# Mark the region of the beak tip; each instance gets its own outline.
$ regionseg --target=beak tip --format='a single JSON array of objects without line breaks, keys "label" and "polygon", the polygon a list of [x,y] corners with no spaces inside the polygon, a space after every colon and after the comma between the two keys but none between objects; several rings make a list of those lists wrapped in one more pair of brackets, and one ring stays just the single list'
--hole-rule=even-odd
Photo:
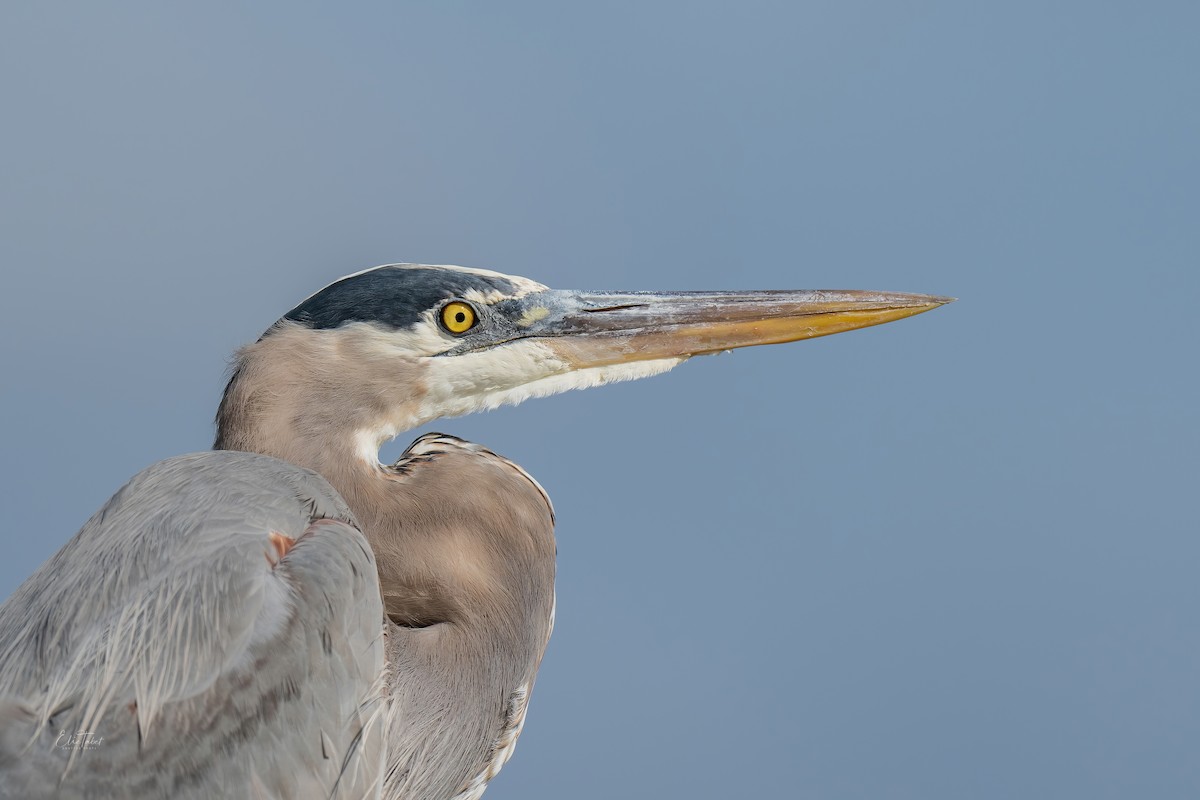
[{"label": "beak tip", "polygon": [[913,296],[918,300],[917,304],[924,310],[930,310],[955,302],[958,298],[946,296],[926,295],[917,295]]}]

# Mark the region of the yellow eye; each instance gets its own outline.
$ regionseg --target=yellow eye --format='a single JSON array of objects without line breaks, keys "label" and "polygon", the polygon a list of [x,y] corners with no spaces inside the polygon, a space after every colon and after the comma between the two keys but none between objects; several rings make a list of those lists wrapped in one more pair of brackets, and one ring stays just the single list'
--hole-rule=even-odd
[{"label": "yellow eye", "polygon": [[477,319],[475,310],[465,302],[453,301],[443,307],[441,313],[441,321],[445,328],[452,333],[464,333],[476,324]]}]

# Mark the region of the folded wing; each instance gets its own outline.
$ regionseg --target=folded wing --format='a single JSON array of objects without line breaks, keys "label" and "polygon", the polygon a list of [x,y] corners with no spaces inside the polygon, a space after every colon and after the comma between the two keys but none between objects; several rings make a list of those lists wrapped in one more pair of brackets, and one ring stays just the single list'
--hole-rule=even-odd
[{"label": "folded wing", "polygon": [[0,795],[16,797],[151,796],[192,797],[377,797],[385,748],[382,729],[383,615],[374,557],[347,506],[317,474],[266,456],[234,452],[209,452],[173,458],[146,469],[127,484],[53,557],[0,606]]}]

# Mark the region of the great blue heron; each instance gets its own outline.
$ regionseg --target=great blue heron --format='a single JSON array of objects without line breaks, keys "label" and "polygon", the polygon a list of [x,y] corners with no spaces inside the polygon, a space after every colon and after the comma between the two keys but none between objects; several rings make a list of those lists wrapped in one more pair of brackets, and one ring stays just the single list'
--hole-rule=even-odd
[{"label": "great blue heron", "polygon": [[239,354],[217,416],[216,451],[168,459],[138,474],[0,607],[0,793],[8,797],[379,797],[433,800],[478,798],[512,752],[554,618],[554,514],[538,482],[519,467],[475,444],[444,435],[422,436],[390,467],[378,463],[379,445],[405,431],[434,420],[564,391],[658,374],[695,355],[825,335],[911,316],[943,304],[947,298],[851,291],[712,293],[590,293],[551,290],[528,279],[457,267],[391,264],[343,278],[306,299]]}]

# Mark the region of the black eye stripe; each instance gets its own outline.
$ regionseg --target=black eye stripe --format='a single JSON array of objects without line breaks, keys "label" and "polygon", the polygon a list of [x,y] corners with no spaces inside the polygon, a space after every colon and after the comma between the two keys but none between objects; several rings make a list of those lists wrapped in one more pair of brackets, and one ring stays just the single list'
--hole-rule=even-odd
[{"label": "black eye stripe", "polygon": [[[335,328],[354,321],[372,322],[392,328],[406,328],[420,323],[423,314],[431,308],[437,308],[449,298],[460,298],[474,290],[486,294],[497,292],[506,296],[516,293],[519,287],[504,276],[485,276],[462,273],[452,269],[390,265],[347,277],[323,289],[287,313],[285,318],[315,329]],[[454,315],[449,313],[445,319],[450,320]]]}]

